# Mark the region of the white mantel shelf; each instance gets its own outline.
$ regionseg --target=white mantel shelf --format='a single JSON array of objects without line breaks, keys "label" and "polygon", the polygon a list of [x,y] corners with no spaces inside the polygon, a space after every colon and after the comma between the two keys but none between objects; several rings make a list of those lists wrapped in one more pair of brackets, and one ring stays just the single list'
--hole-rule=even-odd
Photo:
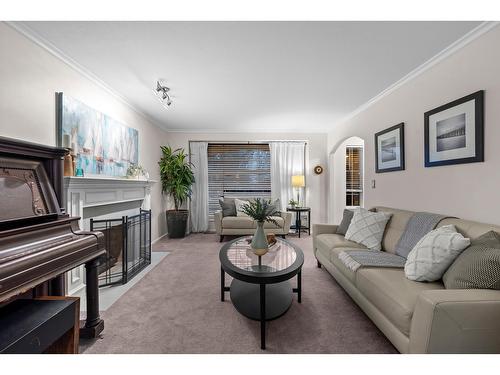
[{"label": "white mantel shelf", "polygon": [[67,189],[81,189],[104,188],[118,188],[116,189],[131,187],[147,187],[152,185],[158,182],[154,180],[136,179],[121,178],[107,177],[91,176],[85,177],[81,177],[65,176],[64,179],[64,187]]}]

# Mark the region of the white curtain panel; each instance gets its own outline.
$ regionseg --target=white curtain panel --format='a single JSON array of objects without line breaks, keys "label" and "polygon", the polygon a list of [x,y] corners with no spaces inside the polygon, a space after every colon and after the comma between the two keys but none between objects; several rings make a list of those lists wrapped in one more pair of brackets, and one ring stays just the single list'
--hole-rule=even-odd
[{"label": "white curtain panel", "polygon": [[[296,192],[292,186],[291,181],[292,175],[305,175],[304,166],[305,142],[270,142],[271,164],[271,192],[273,200],[279,198],[282,206],[280,209],[285,210],[290,199],[298,197]],[[301,190],[301,203],[304,203],[304,189]]]},{"label": "white curtain panel", "polygon": [[192,188],[191,205],[191,232],[204,232],[208,230],[209,224],[209,208],[208,201],[209,197],[208,186],[208,142],[190,142],[190,155],[195,181]]}]

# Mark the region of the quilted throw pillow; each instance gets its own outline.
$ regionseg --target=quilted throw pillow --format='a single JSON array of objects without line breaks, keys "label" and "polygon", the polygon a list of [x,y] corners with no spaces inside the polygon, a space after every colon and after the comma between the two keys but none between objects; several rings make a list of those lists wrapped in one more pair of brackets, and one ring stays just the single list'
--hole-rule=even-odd
[{"label": "quilted throw pillow", "polygon": [[471,246],[465,249],[447,270],[443,277],[443,283],[447,289],[491,289],[500,290],[500,234],[494,231],[490,231],[471,241]]},{"label": "quilted throw pillow", "polygon": [[392,215],[393,214],[382,212],[372,212],[362,208],[356,208],[345,236],[346,239],[363,245],[372,250],[381,250],[381,243],[386,225]]},{"label": "quilted throw pillow", "polygon": [[404,270],[407,278],[414,281],[435,281],[441,279],[444,273],[448,268],[464,249],[470,245],[470,239],[464,238],[462,234],[458,233],[454,225],[446,225],[430,232],[421,239],[410,252],[408,255]]}]

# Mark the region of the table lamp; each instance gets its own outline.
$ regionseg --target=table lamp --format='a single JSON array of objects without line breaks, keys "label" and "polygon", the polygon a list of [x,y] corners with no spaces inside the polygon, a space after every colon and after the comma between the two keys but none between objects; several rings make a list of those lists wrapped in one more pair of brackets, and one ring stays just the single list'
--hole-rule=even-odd
[{"label": "table lamp", "polygon": [[292,178],[292,187],[297,188],[297,200],[300,207],[300,189],[304,187],[305,187],[305,179],[304,175],[293,175]]}]

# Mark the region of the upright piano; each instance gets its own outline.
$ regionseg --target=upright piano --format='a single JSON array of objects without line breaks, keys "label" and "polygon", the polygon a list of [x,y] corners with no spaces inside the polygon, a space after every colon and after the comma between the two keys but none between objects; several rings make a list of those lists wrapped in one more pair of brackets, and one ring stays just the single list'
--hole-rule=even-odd
[{"label": "upright piano", "polygon": [[103,235],[99,232],[81,231],[78,225],[79,217],[68,217],[63,206],[63,159],[68,151],[63,148],[52,147],[6,138],[0,136],[0,308],[19,298],[32,298],[46,296],[61,296],[65,295],[64,273],[85,263],[86,280],[87,317],[80,329],[80,337],[96,338],[105,326],[99,315],[98,286],[98,273],[99,258],[105,253]]}]

